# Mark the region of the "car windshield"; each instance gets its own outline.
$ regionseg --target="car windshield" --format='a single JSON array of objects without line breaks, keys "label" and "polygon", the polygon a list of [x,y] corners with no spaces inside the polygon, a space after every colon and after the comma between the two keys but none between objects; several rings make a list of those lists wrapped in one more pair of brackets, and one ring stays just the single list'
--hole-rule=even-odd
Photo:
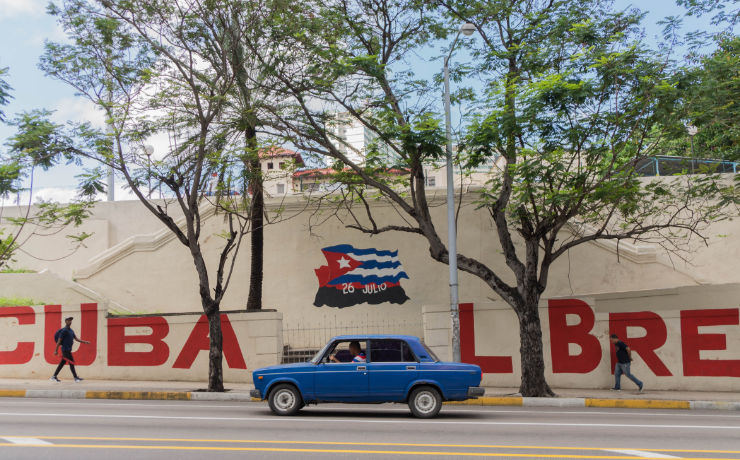
[{"label": "car windshield", "polygon": [[310,361],[311,363],[316,364],[320,361],[321,357],[325,354],[327,350],[332,344],[331,340],[329,343],[328,343],[319,351],[317,353]]},{"label": "car windshield", "polygon": [[423,343],[421,343],[425,350],[428,354],[431,359],[435,362],[439,362],[440,361],[438,357],[436,355],[427,345],[422,342]]}]

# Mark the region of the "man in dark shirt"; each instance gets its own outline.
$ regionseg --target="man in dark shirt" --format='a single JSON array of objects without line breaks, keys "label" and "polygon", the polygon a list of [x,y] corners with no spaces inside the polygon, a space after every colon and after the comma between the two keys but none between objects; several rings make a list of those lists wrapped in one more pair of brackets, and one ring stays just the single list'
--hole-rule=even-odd
[{"label": "man in dark shirt", "polygon": [[75,382],[81,382],[83,379],[76,374],[72,352],[72,348],[75,340],[81,343],[88,344],[91,342],[78,339],[71,327],[73,317],[67,317],[65,320],[65,327],[58,332],[58,337],[54,353],[55,357],[57,355],[60,345],[62,349],[62,359],[51,379],[52,381],[59,382],[58,375],[66,363],[69,363],[70,369],[74,377]]},{"label": "man in dark shirt", "polygon": [[620,385],[621,375],[624,374],[638,386],[640,392],[642,392],[644,384],[630,373],[630,364],[632,360],[631,354],[631,350],[626,343],[622,342],[616,334],[612,334],[610,337],[610,341],[615,346],[617,361],[614,372],[615,376],[615,386],[611,389],[619,392],[621,388]]}]

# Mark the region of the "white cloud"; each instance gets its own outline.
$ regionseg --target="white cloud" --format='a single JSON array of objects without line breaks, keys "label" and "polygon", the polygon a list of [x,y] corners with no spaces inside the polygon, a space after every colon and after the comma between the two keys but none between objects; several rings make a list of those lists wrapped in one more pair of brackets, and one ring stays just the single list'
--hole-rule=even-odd
[{"label": "white cloud", "polygon": [[103,111],[98,108],[91,102],[81,97],[60,98],[55,107],[55,112],[52,118],[55,122],[64,124],[68,121],[83,122],[89,122],[94,126],[98,128],[104,128],[105,124],[105,117]]},{"label": "white cloud", "polygon": [[45,14],[45,0],[0,0],[0,21],[6,19],[27,15],[32,16],[37,16]]}]

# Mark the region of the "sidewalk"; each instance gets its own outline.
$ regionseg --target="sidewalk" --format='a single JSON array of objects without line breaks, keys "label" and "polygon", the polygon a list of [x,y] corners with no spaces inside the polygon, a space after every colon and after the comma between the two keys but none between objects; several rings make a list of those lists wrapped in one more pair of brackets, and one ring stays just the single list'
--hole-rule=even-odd
[{"label": "sidewalk", "polygon": [[[210,393],[205,391],[206,382],[144,381],[116,381],[86,380],[76,384],[70,377],[59,383],[46,380],[22,379],[0,379],[0,397],[68,398],[73,399],[133,399],[168,400],[253,401],[248,392],[254,386],[244,383],[225,383],[226,393]],[[592,407],[678,409],[707,409],[740,410],[740,392],[663,391],[646,389],[643,394],[629,388],[618,392],[602,389],[554,389],[557,398],[521,398],[516,388],[496,388],[488,387],[484,397],[455,404],[549,407]]]}]

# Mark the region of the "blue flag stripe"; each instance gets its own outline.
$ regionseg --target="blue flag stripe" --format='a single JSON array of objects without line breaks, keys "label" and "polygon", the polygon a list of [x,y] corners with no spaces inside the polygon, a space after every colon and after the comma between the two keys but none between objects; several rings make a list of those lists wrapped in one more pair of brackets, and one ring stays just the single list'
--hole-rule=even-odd
[{"label": "blue flag stripe", "polygon": [[396,268],[401,266],[401,262],[399,261],[384,262],[380,262],[373,260],[368,261],[364,261],[358,268],[366,269],[377,268],[381,269],[386,268]]},{"label": "blue flag stripe", "polygon": [[358,282],[364,285],[372,283],[378,284],[387,283],[397,283],[401,278],[410,279],[405,272],[401,272],[396,275],[381,277],[374,275],[367,276],[346,274],[330,281],[326,284],[335,285],[345,283],[351,283]]},{"label": "blue flag stripe", "polygon": [[337,245],[323,248],[322,250],[329,252],[349,254],[366,255],[373,255],[384,256],[397,257],[398,251],[393,251],[370,249],[355,249],[352,245],[344,244]]}]

